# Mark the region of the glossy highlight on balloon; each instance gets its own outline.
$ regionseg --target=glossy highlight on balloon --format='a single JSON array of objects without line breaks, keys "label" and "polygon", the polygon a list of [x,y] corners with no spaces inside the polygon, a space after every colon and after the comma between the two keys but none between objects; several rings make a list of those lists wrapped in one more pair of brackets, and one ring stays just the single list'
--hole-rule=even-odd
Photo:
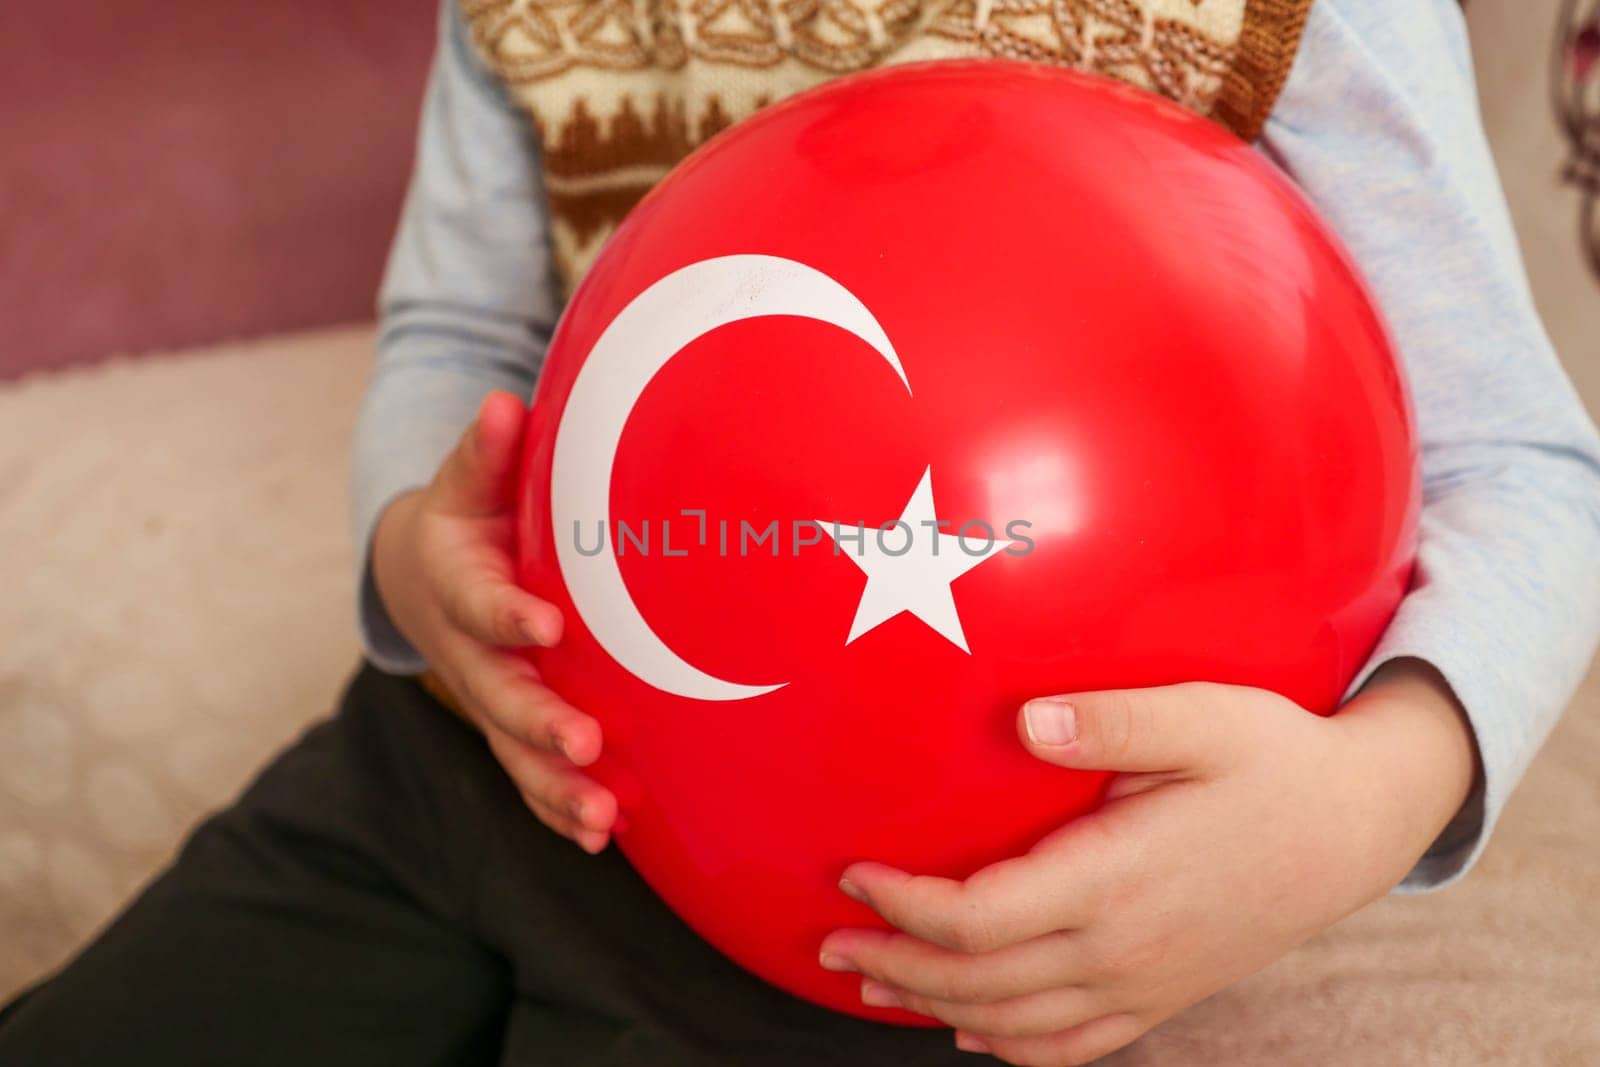
[{"label": "glossy highlight on balloon", "polygon": [[881,923],[836,889],[843,867],[861,859],[957,878],[1016,853],[1101,800],[1106,776],[1041,764],[1017,742],[1016,711],[1031,696],[1201,680],[1272,688],[1321,715],[1333,712],[1390,618],[1410,579],[1420,502],[1408,390],[1378,310],[1341,244],[1284,176],[1224,129],[1136,89],[1081,74],[1002,60],[898,66],[838,80],[769,108],[711,140],[664,179],[624,220],[572,297],[551,344],[529,419],[518,506],[518,581],[565,613],[562,643],[530,653],[549,685],[602,723],[605,751],[590,773],[617,793],[626,825],[614,838],[636,870],[691,927],[746,969],[807,1000],[883,1022],[930,1024],[901,1010],[864,1007],[855,977],[822,971],[816,950],[832,929]]}]

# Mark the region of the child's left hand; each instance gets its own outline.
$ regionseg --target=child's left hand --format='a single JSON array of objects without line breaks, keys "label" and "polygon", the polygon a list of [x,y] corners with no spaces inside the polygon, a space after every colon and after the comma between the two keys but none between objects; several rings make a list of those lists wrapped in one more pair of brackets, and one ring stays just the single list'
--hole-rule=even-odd
[{"label": "child's left hand", "polygon": [[1019,734],[1034,756],[1065,767],[1121,770],[1103,807],[1046,837],[1025,856],[995,864],[962,881],[912,875],[875,863],[856,863],[845,871],[840,888],[877,911],[897,931],[837,930],[821,946],[824,967],[861,972],[865,1003],[906,1008],[955,1027],[957,1046],[1020,1065],[1081,1065],[1130,1042],[1159,1022],[1266,964],[1397,885],[1462,805],[1474,780],[1475,750],[1467,721],[1440,675],[1418,660],[1388,663],[1337,717],[1322,719],[1267,691],[1203,684],[1032,701],[1019,716]]}]

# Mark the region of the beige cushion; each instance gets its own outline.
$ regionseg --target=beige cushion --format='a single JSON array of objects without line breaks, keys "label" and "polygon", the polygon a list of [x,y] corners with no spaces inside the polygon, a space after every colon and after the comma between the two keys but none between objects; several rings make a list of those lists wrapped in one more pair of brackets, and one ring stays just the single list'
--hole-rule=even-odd
[{"label": "beige cushion", "polygon": [[181,835],[202,813],[230,799],[270,754],[331,706],[342,678],[356,662],[344,484],[354,410],[370,364],[371,330],[357,327],[34,378],[0,387],[0,748],[0,998],[59,962],[170,856]]}]

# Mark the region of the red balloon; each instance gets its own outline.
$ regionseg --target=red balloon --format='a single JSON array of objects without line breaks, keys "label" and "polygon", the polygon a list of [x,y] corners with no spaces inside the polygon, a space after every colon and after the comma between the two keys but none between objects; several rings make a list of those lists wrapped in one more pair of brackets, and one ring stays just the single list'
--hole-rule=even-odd
[{"label": "red balloon", "polygon": [[701,935],[750,971],[806,999],[852,1014],[904,1024],[929,1020],[861,1005],[857,979],[819,968],[818,943],[834,928],[882,924],[835,887],[845,865],[865,859],[955,878],[1014,854],[1099,801],[1107,777],[1037,762],[1016,738],[1017,708],[1034,695],[1201,680],[1264,687],[1329,714],[1391,617],[1410,576],[1419,503],[1410,400],[1379,313],[1341,244],[1284,176],[1222,128],[1136,89],[1043,66],[987,61],[903,66],[838,80],[764,110],[709,142],[664,179],[624,221],[573,296],[551,344],[530,417],[518,518],[520,582],[564,611],[564,640],[532,655],[549,685],[602,722],[605,752],[591,773],[618,794],[625,823],[614,839],[642,876]]}]

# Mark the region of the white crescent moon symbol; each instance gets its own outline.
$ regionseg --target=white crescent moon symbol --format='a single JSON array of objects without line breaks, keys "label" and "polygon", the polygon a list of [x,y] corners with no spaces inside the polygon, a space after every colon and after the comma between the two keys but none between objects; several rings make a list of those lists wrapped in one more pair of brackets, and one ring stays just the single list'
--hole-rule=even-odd
[{"label": "white crescent moon symbol", "polygon": [[577,375],[558,426],[553,453],[550,504],[560,570],[577,611],[605,652],[636,677],[662,691],[705,701],[748,699],[787,685],[745,685],[724,680],[694,667],[669,648],[642,617],[622,578],[614,549],[586,555],[578,551],[575,523],[602,520],[609,530],[609,498],[616,452],[626,420],[651,379],[686,345],[720,326],[755,317],[781,315],[809,318],[841,327],[877,350],[911,393],[904,370],[885,332],[865,305],[837,281],[804,264],[780,257],[749,254],[706,259],[668,274],[635,297],[602,333]]}]

